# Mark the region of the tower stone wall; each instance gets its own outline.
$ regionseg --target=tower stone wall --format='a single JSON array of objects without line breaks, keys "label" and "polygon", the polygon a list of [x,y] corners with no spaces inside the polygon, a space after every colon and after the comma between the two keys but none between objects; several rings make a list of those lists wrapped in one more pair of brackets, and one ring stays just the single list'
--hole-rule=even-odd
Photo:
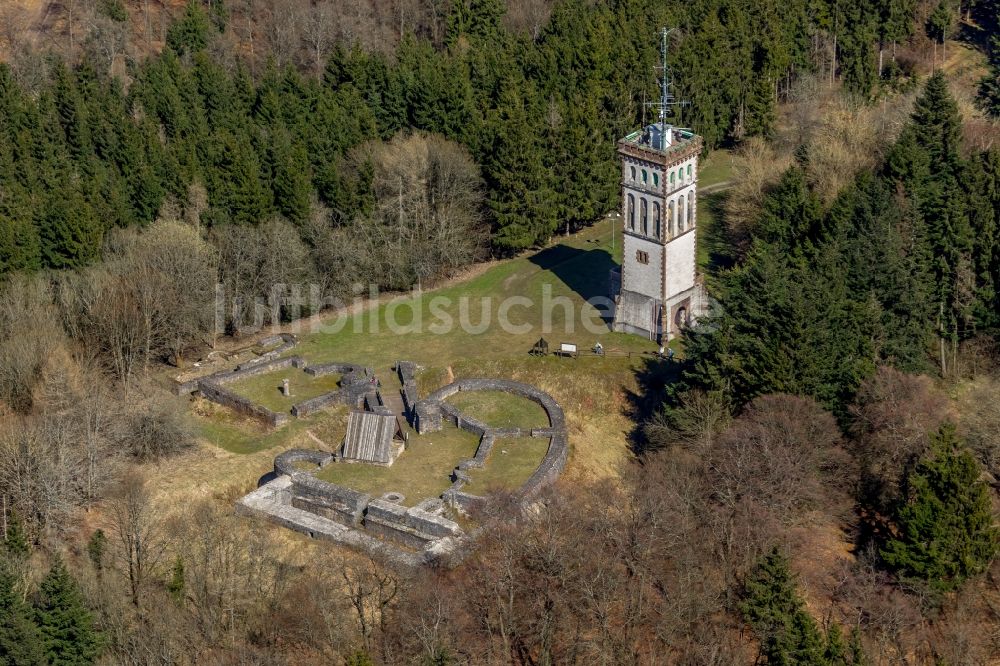
[{"label": "tower stone wall", "polygon": [[682,326],[701,314],[704,302],[697,274],[697,185],[698,159],[702,146],[701,137],[658,122],[619,141],[618,150],[622,165],[622,216],[624,229],[623,256],[619,292],[616,296],[615,330],[637,334],[664,342],[674,337]]}]

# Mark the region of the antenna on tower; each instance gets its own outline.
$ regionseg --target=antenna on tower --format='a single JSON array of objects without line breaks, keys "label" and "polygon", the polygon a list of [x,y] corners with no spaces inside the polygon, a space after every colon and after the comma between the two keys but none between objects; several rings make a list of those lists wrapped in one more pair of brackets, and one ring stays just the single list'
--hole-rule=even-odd
[{"label": "antenna on tower", "polygon": [[668,44],[668,37],[674,30],[665,27],[661,29],[661,64],[654,69],[661,74],[658,79],[660,90],[660,96],[658,101],[646,103],[645,106],[650,107],[655,107],[658,111],[658,119],[662,127],[666,127],[666,121],[668,108],[677,104],[670,90],[669,70],[667,62]]},{"label": "antenna on tower", "polygon": [[661,96],[659,114],[659,119],[665,128],[667,107],[672,103],[672,96],[669,89],[669,75],[667,61],[668,37],[671,31],[664,27],[661,31]]},{"label": "antenna on tower", "polygon": [[660,96],[659,101],[648,103],[647,106],[658,108],[658,118],[663,128],[667,128],[667,117],[669,107],[685,104],[687,102],[678,102],[671,91],[670,86],[670,73],[668,63],[668,37],[677,29],[669,29],[665,27],[660,30],[661,42],[661,64],[655,68],[660,74],[659,78]]}]

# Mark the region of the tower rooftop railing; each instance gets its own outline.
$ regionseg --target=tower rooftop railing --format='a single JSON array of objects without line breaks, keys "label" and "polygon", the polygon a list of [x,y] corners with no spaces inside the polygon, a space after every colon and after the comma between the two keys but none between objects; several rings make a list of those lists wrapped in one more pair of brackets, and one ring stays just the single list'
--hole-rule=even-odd
[{"label": "tower rooftop railing", "polygon": [[700,138],[690,130],[671,127],[667,126],[666,131],[661,130],[657,123],[642,129],[634,131],[622,139],[618,143],[639,148],[645,151],[651,151],[666,156],[671,156],[676,153],[686,152],[700,143]]}]

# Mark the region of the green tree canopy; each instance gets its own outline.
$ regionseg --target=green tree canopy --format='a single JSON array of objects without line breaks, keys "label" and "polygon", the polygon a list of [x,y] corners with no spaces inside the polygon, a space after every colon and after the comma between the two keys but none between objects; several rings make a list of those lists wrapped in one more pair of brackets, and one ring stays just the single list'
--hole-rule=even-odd
[{"label": "green tree canopy", "polygon": [[4,562],[0,558],[0,666],[40,666],[47,663],[42,635],[32,617],[31,612],[15,588],[15,580]]},{"label": "green tree canopy", "polygon": [[100,636],[94,626],[92,617],[84,602],[76,583],[60,558],[57,558],[40,585],[36,605],[35,620],[42,634],[47,662],[54,666],[80,666],[93,663],[99,653]]},{"label": "green tree canopy", "polygon": [[926,582],[934,589],[945,591],[956,588],[969,578],[986,570],[1000,548],[1000,533],[994,517],[988,489],[981,477],[982,471],[970,453],[962,445],[953,425],[946,425],[931,438],[931,451],[905,479],[903,495],[895,515],[896,533],[886,543],[881,552],[885,562],[901,576]]}]

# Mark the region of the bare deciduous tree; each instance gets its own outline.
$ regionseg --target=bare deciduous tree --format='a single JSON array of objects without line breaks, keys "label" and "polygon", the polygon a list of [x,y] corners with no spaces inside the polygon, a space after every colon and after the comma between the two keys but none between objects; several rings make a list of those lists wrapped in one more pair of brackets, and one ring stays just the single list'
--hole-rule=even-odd
[{"label": "bare deciduous tree", "polygon": [[138,608],[147,584],[156,574],[164,552],[165,543],[160,532],[159,518],[155,513],[145,479],[137,470],[131,470],[123,478],[119,486],[108,502],[108,508],[114,532],[118,539],[120,563],[126,575],[132,603]]},{"label": "bare deciduous tree", "polygon": [[371,556],[360,563],[352,560],[345,560],[341,566],[341,576],[363,640],[366,651],[370,652],[372,648],[373,633],[384,632],[389,619],[389,608],[398,595],[400,583],[393,571]]},{"label": "bare deciduous tree", "polygon": [[359,276],[364,281],[395,289],[407,289],[447,275],[483,256],[488,238],[488,228],[482,218],[482,184],[477,166],[463,147],[440,136],[415,133],[398,136],[387,144],[373,143],[364,145],[353,151],[348,161],[349,168],[361,169],[365,163],[373,163],[375,171],[374,183],[375,209],[370,217],[361,218],[332,236],[327,242],[341,245],[347,263],[347,273]]},{"label": "bare deciduous tree", "polygon": [[504,22],[511,31],[523,33],[529,35],[533,41],[537,41],[541,35],[542,28],[546,25],[555,3],[550,0],[511,0],[508,4],[507,11],[504,18]]},{"label": "bare deciduous tree", "polygon": [[877,508],[887,510],[898,495],[900,482],[907,471],[929,447],[929,433],[938,429],[948,416],[947,399],[934,386],[932,381],[924,376],[909,375],[889,367],[880,367],[872,378],[863,383],[859,390],[855,405],[851,408],[856,456],[862,464],[862,494]]},{"label": "bare deciduous tree", "polygon": [[829,497],[833,489],[847,490],[851,481],[850,467],[840,442],[839,432],[834,418],[811,399],[788,395],[768,395],[754,400],[745,411],[720,438],[710,455],[715,495],[724,505],[734,507],[749,500],[788,523],[801,520],[805,513],[824,504],[830,509]]}]

